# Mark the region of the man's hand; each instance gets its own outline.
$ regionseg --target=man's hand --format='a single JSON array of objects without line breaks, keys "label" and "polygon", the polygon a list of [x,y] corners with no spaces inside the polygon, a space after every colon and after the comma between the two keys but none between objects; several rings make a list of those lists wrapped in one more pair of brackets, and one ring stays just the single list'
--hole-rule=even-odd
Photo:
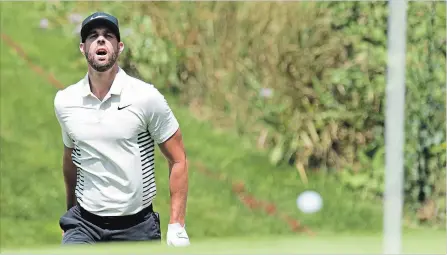
[{"label": "man's hand", "polygon": [[180,223],[175,223],[173,224],[168,224],[167,237],[167,242],[168,246],[180,247],[189,246],[190,244],[189,238],[185,229]]}]

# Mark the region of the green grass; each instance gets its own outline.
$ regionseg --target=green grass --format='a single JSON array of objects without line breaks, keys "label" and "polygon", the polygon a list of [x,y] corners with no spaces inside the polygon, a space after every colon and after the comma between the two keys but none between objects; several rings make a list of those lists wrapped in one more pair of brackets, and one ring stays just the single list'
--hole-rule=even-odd
[{"label": "green grass", "polygon": [[[382,252],[382,241],[380,237],[376,236],[347,236],[327,235],[317,238],[284,236],[280,237],[264,237],[224,238],[193,241],[191,246],[184,248],[176,248],[168,247],[163,244],[141,244],[137,243],[125,244],[98,244],[94,246],[86,246],[66,247],[62,248],[54,246],[45,247],[38,249],[4,250],[2,254],[111,254],[149,254],[147,253],[156,254],[374,254],[378,254]],[[424,238],[421,233],[416,235],[408,234],[404,236],[402,250],[403,254],[445,254],[445,236],[440,235],[427,237]]]},{"label": "green grass", "polygon": [[[263,154],[255,150],[242,139],[231,133],[218,131],[208,123],[198,121],[172,97],[168,96],[169,101],[181,124],[188,156],[191,162],[190,175],[190,188],[187,217],[188,231],[195,248],[187,250],[195,253],[204,252],[259,252],[261,248],[265,252],[330,252],[336,250],[350,252],[380,252],[380,233],[382,226],[382,206],[373,202],[360,201],[356,195],[340,187],[335,179],[327,176],[311,176],[309,186],[303,185],[296,171],[288,167],[271,167]],[[13,50],[1,41],[0,110],[0,140],[1,198],[0,236],[2,249],[34,249],[59,244],[61,236],[58,221],[65,208],[63,181],[61,169],[62,149],[60,130],[53,111],[53,99],[57,90],[45,78],[33,72]],[[60,29],[41,30],[37,27],[42,14],[33,9],[34,3],[1,3],[1,32],[7,34],[22,46],[33,61],[66,85],[76,82],[87,72],[77,64],[82,58],[78,50],[76,38],[66,38]],[[298,219],[318,234],[314,239],[292,233],[286,223],[262,212],[246,208],[231,191],[231,186],[227,183],[210,178],[197,171],[194,166],[199,161],[211,171],[221,173],[233,180],[243,180],[251,193],[265,200],[276,202],[279,210]],[[169,205],[168,172],[166,162],[157,150],[156,177],[158,193],[154,208],[161,213],[162,232],[166,230]],[[424,247],[434,252],[445,251],[445,231],[427,231],[407,234],[407,251],[420,251]],[[317,189],[324,197],[324,209],[317,214],[303,215],[296,208],[295,201],[297,194],[308,188]],[[148,252],[138,244],[135,248],[123,247],[121,251]],[[163,246],[147,248],[159,252],[172,251]],[[413,240],[425,243],[422,247]],[[214,242],[208,238],[220,238]]]}]

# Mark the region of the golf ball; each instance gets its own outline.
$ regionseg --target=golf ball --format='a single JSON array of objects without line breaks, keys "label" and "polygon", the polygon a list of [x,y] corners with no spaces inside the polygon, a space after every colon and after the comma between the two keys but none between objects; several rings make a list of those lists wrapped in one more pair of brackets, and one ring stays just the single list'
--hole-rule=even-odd
[{"label": "golf ball", "polygon": [[323,202],[322,198],[319,193],[318,193],[314,191],[303,191],[298,197],[296,202],[299,209],[304,213],[314,213],[318,211],[322,208]]}]

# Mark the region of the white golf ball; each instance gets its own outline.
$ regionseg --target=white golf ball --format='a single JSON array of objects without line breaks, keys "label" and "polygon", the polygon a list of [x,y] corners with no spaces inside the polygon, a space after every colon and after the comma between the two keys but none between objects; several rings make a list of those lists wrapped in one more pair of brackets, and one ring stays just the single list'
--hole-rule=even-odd
[{"label": "white golf ball", "polygon": [[323,202],[322,198],[319,193],[318,193],[314,191],[303,191],[298,197],[296,202],[298,207],[302,212],[307,213],[314,213],[318,211],[322,208],[323,204]]}]

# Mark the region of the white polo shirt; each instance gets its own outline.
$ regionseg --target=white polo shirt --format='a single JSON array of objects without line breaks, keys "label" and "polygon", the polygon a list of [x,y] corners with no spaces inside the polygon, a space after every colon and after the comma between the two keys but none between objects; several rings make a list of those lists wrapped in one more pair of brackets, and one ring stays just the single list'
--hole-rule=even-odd
[{"label": "white polo shirt", "polygon": [[87,210],[95,214],[105,216],[114,216],[134,214],[151,204],[156,195],[154,151],[156,144],[162,143],[172,136],[179,128],[179,124],[163,95],[152,85],[127,75],[124,71],[120,69],[106,97],[101,101],[95,96],[91,92],[87,75],[77,83],[57,92],[54,101],[55,112],[62,131],[63,142],[68,148],[73,148],[72,159],[78,170],[76,189],[75,193],[79,204]]}]

